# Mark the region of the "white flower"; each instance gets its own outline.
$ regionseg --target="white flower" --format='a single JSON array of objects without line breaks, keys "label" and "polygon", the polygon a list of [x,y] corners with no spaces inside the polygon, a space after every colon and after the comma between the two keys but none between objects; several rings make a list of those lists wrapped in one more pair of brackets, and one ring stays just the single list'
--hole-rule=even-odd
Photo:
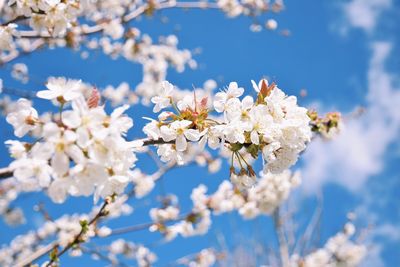
[{"label": "white flower", "polygon": [[7,51],[15,49],[15,44],[13,40],[13,36],[16,32],[15,28],[16,30],[17,25],[13,23],[11,23],[6,26],[0,26],[0,51],[5,50]]},{"label": "white flower", "polygon": [[162,90],[160,95],[155,96],[151,98],[151,102],[155,104],[154,109],[153,107],[153,112],[159,112],[160,110],[170,106],[171,104],[172,93],[174,88],[174,86],[170,83],[167,81],[163,81],[161,84],[161,86]]},{"label": "white flower", "polygon": [[138,169],[136,169],[132,171],[132,175],[131,177],[132,181],[135,185],[134,189],[135,193],[135,197],[140,198],[144,197],[146,195],[151,192],[155,185],[154,181],[152,177],[144,174]]},{"label": "white flower", "polygon": [[278,26],[278,25],[277,21],[273,19],[270,19],[266,21],[265,25],[267,29],[272,30],[276,30]]},{"label": "white flower", "polygon": [[67,178],[59,178],[52,182],[48,189],[48,193],[51,199],[56,203],[63,203],[65,200],[67,196],[68,192],[68,190],[72,181],[71,179]]},{"label": "white flower", "polygon": [[27,149],[24,143],[21,142],[16,140],[9,140],[5,141],[5,144],[9,146],[9,152],[11,156],[12,157],[18,159],[23,157],[26,156]]},{"label": "white flower", "polygon": [[77,139],[76,133],[70,130],[65,130],[59,127],[54,123],[47,123],[44,127],[44,137],[49,143],[54,144],[55,152],[51,159],[51,165],[54,170],[57,174],[61,176],[67,173],[70,167],[70,158],[73,159],[76,164],[82,163],[85,159],[84,155],[82,151],[75,143]]},{"label": "white flower", "polygon": [[246,123],[241,123],[243,122],[237,120],[225,126],[224,133],[227,141],[231,143],[237,143],[237,142],[242,144],[245,143],[245,134],[244,136],[245,131],[247,131],[251,130],[250,125]]},{"label": "white flower", "polygon": [[226,104],[226,117],[228,121],[241,120],[244,122],[249,120],[250,118],[249,113],[250,109],[254,106],[254,99],[250,96],[245,96],[242,101],[236,98],[230,99]]},{"label": "white flower", "polygon": [[44,90],[37,92],[37,97],[50,100],[57,100],[60,104],[64,104],[65,102],[70,101],[77,98],[81,95],[80,87],[81,81],[73,80],[68,80],[63,77],[59,78],[50,78],[46,86],[48,90]]},{"label": "white flower", "polygon": [[124,33],[124,28],[118,20],[112,20],[112,21],[104,25],[106,26],[102,27],[104,28],[104,33],[108,35],[114,39],[118,39],[122,37]]},{"label": "white flower", "polygon": [[199,143],[199,147],[202,151],[207,143],[209,147],[213,149],[217,149],[223,141],[224,139],[223,132],[223,127],[221,127],[217,125],[211,128],[206,129],[202,132],[203,136],[200,140]]},{"label": "white flower", "polygon": [[228,89],[224,92],[220,92],[215,95],[214,103],[214,107],[217,112],[224,112],[227,108],[227,104],[230,99],[239,97],[243,94],[244,90],[242,87],[238,87],[238,84],[235,82],[231,82],[228,87]]},{"label": "white flower", "polygon": [[150,209],[150,216],[154,222],[161,222],[173,220],[177,219],[179,215],[179,209],[173,206],[169,206],[161,209],[155,208]]},{"label": "white flower", "polygon": [[26,99],[22,98],[18,100],[17,105],[15,111],[8,114],[6,118],[7,122],[14,126],[14,134],[18,137],[23,137],[25,134],[34,129],[39,121],[38,118],[38,114],[36,110],[31,106],[31,102]]},{"label": "white flower", "polygon": [[107,198],[105,197],[110,196],[115,193],[116,194],[121,194],[125,188],[129,181],[129,178],[126,176],[119,175],[116,175],[109,177],[105,182],[97,187],[94,197],[94,201],[97,202],[99,196],[103,197],[101,198]]},{"label": "white flower", "polygon": [[251,109],[251,110],[249,115],[252,129],[250,136],[251,142],[254,144],[259,145],[260,139],[260,134],[265,134],[269,135],[267,129],[272,127],[273,123],[272,117],[268,114],[268,109],[266,105],[258,105]]},{"label": "white flower", "polygon": [[183,165],[185,163],[183,155],[183,152],[179,151],[176,150],[173,146],[168,144],[163,144],[165,145],[160,145],[157,150],[157,154],[159,155],[161,160],[164,162],[168,162],[170,161],[175,162],[179,165]]},{"label": "white flower", "polygon": [[256,182],[256,176],[252,176],[245,174],[241,174],[239,175],[232,173],[230,177],[231,180],[233,184],[235,184],[239,189],[240,190],[246,189],[252,187]]},{"label": "white flower", "polygon": [[[133,120],[123,113],[128,109],[129,109],[129,105],[124,105],[117,108],[112,112],[109,117],[104,114],[103,118],[101,115],[96,118],[101,120],[97,122],[100,122],[96,125],[93,125],[92,130],[93,135],[100,140],[104,140],[108,135],[117,135],[115,136],[125,135],[128,130],[133,126]],[[104,112],[102,109],[102,113]]]},{"label": "white flower", "polygon": [[[161,136],[159,122],[155,120],[149,118],[150,122],[146,124],[143,128],[143,132],[148,136],[154,140],[156,140],[160,138]],[[145,119],[147,119],[146,117]]]},{"label": "white flower", "polygon": [[192,129],[187,129],[193,122],[186,120],[179,121],[174,121],[168,126],[165,125],[160,128],[161,135],[164,141],[168,142],[176,139],[175,145],[176,143],[176,151],[185,151],[187,147],[187,139],[191,141],[197,141],[201,138],[201,134],[198,130]]}]

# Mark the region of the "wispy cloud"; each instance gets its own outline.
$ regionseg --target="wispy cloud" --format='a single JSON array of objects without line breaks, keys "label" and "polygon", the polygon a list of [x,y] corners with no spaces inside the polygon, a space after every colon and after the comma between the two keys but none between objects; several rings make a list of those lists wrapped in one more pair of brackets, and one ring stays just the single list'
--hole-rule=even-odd
[{"label": "wispy cloud", "polygon": [[367,103],[366,111],[360,118],[347,121],[343,130],[337,139],[329,142],[317,141],[310,145],[304,156],[305,164],[303,171],[305,180],[304,185],[306,192],[314,192],[327,182],[338,183],[353,191],[359,189],[369,177],[382,171],[385,161],[385,154],[388,150],[391,143],[395,142],[400,131],[400,114],[399,110],[400,96],[400,90],[395,85],[396,76],[386,71],[385,65],[393,46],[388,42],[374,42],[371,46],[372,54],[368,70],[368,93],[366,97]]},{"label": "wispy cloud", "polygon": [[349,29],[354,28],[359,28],[363,30],[368,33],[372,33],[375,29],[378,23],[379,19],[383,12],[391,8],[392,6],[392,0],[353,0],[340,5],[343,12],[343,20],[340,24],[339,29],[341,33],[347,33]]}]

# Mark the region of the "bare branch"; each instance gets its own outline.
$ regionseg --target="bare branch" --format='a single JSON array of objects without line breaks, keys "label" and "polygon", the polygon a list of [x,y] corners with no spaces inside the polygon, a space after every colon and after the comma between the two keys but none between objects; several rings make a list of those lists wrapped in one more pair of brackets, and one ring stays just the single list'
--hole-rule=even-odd
[{"label": "bare branch", "polygon": [[279,248],[281,260],[282,267],[289,267],[290,262],[289,261],[289,251],[288,246],[283,227],[283,222],[280,214],[280,210],[278,207],[273,214],[274,224],[275,230],[278,238]]}]

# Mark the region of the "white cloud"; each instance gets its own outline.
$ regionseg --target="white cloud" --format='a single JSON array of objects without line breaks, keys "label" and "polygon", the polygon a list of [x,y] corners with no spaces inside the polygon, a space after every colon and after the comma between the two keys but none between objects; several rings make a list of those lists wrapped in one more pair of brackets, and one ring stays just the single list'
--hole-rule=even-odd
[{"label": "white cloud", "polygon": [[373,244],[369,244],[368,252],[360,267],[384,267],[385,265],[381,256],[382,247],[381,245]]},{"label": "white cloud", "polygon": [[369,66],[368,75],[367,111],[361,117],[347,121],[343,130],[339,137],[332,141],[326,142],[319,140],[311,144],[304,155],[305,165],[303,169],[304,187],[307,193],[318,191],[322,185],[328,182],[338,183],[353,191],[359,189],[369,177],[382,171],[385,161],[385,156],[391,144],[396,141],[400,131],[400,92],[399,88],[395,88],[394,81],[396,77],[385,70],[385,64],[390,54],[392,46],[387,42],[376,42],[371,45],[372,55]]},{"label": "white cloud", "polygon": [[345,21],[343,23],[341,30],[343,33],[347,32],[349,28],[360,28],[369,33],[372,33],[376,26],[380,16],[384,11],[389,9],[392,5],[392,0],[353,0],[349,2],[342,5],[344,16]]},{"label": "white cloud", "polygon": [[375,237],[382,237],[389,241],[395,242],[399,242],[400,240],[400,235],[399,226],[388,223],[384,223],[384,224],[377,226],[374,230],[373,228],[373,233]]}]

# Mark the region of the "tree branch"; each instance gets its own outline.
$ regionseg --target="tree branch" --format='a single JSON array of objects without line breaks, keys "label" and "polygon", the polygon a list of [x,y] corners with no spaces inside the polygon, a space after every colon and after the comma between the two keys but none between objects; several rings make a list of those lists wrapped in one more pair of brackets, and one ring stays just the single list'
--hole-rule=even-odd
[{"label": "tree branch", "polygon": [[[51,252],[52,250],[55,251],[60,245],[58,241],[55,241],[51,243],[40,249],[25,259],[15,264],[16,267],[23,267],[28,266],[45,255]],[[50,259],[46,266],[49,267],[61,256],[65,253],[75,245],[80,243],[83,235],[87,232],[87,228],[83,227],[82,226],[81,230],[68,245],[64,247],[62,251],[58,252],[55,256]],[[105,211],[106,207],[112,202],[111,196],[105,199],[105,200],[98,213],[88,222],[87,227],[95,223],[102,217],[108,215]]]},{"label": "tree branch", "polygon": [[13,175],[13,170],[9,167],[4,167],[6,168],[1,168],[0,171],[0,180],[2,179],[6,179],[12,177]]},{"label": "tree branch", "polygon": [[[169,141],[165,141],[161,138],[155,140],[150,138],[140,138],[142,139],[137,139],[130,142],[133,143],[137,143],[134,145],[138,147],[143,146],[159,145],[166,144],[174,144],[175,142],[175,140]],[[5,167],[0,169],[0,180],[9,178],[13,177],[13,172],[12,168],[8,167]],[[248,145],[250,145],[245,143],[244,146]]]},{"label": "tree branch", "polygon": [[[146,4],[140,6],[128,14],[124,15],[116,20],[124,25],[140,16],[150,9],[157,10],[176,8],[191,9],[206,9],[210,8],[215,9],[221,8],[215,3],[211,3],[203,1],[199,1],[197,2],[168,2],[162,3],[162,2],[150,4],[146,3]],[[80,33],[82,35],[89,35],[101,32],[104,30],[104,26],[108,24],[108,22],[104,22],[106,23],[97,24],[93,26],[81,25],[76,32]],[[31,29],[26,31],[19,31],[20,37],[31,38],[53,38],[49,33],[40,33]]]},{"label": "tree branch", "polygon": [[[46,267],[50,267],[56,260],[75,245],[81,243],[82,241],[81,239],[83,235],[88,231],[82,226],[81,230],[78,235],[75,236],[74,240],[67,245],[63,250],[58,253],[57,253],[56,257],[52,257],[48,264],[47,263]],[[112,201],[110,197],[107,197],[104,202],[98,213],[95,216],[87,225],[88,226],[92,225],[93,224],[100,218],[106,215],[105,209]],[[59,246],[59,244],[57,244],[52,248],[55,248]]]}]

